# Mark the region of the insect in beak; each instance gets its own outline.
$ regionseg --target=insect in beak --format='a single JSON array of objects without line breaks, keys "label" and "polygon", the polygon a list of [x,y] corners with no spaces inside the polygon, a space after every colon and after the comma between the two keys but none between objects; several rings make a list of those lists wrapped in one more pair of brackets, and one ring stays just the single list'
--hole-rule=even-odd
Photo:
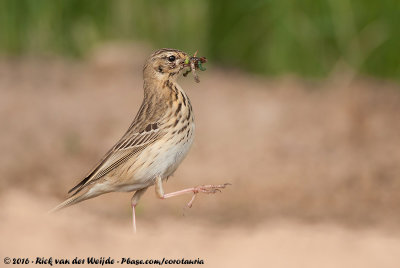
[{"label": "insect in beak", "polygon": [[196,72],[196,69],[201,69],[199,70],[204,71],[207,69],[203,67],[202,64],[207,62],[207,59],[204,57],[200,57],[200,58],[196,56],[197,54],[197,50],[196,52],[194,55],[194,56],[189,57],[189,56],[185,59],[183,67],[189,67],[191,68],[182,75],[186,77],[190,72],[192,72],[195,80],[198,84],[200,82],[199,78]]}]

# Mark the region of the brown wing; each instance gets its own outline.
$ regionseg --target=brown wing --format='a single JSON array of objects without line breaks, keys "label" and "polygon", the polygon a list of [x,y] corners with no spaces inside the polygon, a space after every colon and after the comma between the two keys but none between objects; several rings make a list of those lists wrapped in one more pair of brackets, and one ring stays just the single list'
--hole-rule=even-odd
[{"label": "brown wing", "polygon": [[154,142],[164,135],[158,127],[158,123],[148,124],[142,131],[131,134],[132,125],[128,130],[126,134],[122,137],[114,147],[110,149],[98,164],[81,182],[71,189],[68,193],[75,192],[71,195],[77,194],[80,191],[86,186],[103,177],[124,163],[129,159],[137,154]]}]

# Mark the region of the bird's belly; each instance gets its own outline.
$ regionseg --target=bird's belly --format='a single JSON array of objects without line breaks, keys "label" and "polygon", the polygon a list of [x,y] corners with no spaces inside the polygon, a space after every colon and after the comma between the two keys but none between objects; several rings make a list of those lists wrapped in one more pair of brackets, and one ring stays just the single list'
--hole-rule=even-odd
[{"label": "bird's belly", "polygon": [[160,173],[162,178],[166,178],[174,173],[175,171],[186,156],[188,153],[193,142],[193,138],[191,138],[186,140],[182,143],[178,145],[173,146],[170,150],[163,155],[159,161],[159,167],[161,167]]},{"label": "bird's belly", "polygon": [[193,131],[191,131],[191,135],[187,136],[175,137],[166,142],[162,140],[155,143],[141,154],[143,155],[139,159],[144,159],[142,163],[138,163],[138,167],[132,178],[135,183],[152,185],[157,177],[164,179],[173,174],[187,154],[193,142]]}]

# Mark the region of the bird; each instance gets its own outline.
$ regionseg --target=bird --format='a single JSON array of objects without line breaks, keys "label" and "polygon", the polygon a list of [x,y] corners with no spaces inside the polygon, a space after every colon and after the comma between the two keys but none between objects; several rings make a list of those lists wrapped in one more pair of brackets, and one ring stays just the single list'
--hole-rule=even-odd
[{"label": "bird", "polygon": [[54,212],[94,197],[111,192],[134,192],[131,201],[133,230],[136,234],[136,218],[135,209],[141,197],[149,187],[155,185],[155,192],[158,198],[164,199],[188,193],[193,193],[192,198],[186,206],[191,207],[198,193],[214,193],[219,192],[229,184],[203,185],[193,187],[170,193],[164,193],[163,184],[176,170],[187,154],[194,140],[195,124],[195,119],[192,106],[189,97],[176,81],[184,69],[195,66],[200,59],[177,49],[162,48],[156,51],[147,59],[143,69],[143,101],[134,119],[125,133],[114,146],[110,149],[93,169],[75,186],[67,193],[71,195],[63,202],[49,212]]}]

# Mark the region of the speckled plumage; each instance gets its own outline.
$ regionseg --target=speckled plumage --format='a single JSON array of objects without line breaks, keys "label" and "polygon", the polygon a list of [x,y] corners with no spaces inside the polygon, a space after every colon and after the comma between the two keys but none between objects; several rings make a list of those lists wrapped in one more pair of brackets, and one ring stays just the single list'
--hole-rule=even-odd
[{"label": "speckled plumage", "polygon": [[[135,207],[140,197],[148,187],[156,184],[156,192],[160,198],[167,198],[162,189],[162,181],[172,175],[187,154],[193,141],[195,127],[193,110],[189,98],[181,87],[177,83],[177,78],[183,69],[189,65],[184,61],[188,59],[187,53],[173,49],[160,49],[150,56],[143,69],[144,85],[144,98],[140,108],[135,118],[124,135],[109,151],[92,171],[78,184],[69,191],[71,195],[68,199],[52,210],[53,211],[75,204],[82,201],[105,193],[119,191],[136,191],[132,199],[132,206]],[[186,191],[210,193],[225,186],[218,185],[199,188],[192,188]]]}]

